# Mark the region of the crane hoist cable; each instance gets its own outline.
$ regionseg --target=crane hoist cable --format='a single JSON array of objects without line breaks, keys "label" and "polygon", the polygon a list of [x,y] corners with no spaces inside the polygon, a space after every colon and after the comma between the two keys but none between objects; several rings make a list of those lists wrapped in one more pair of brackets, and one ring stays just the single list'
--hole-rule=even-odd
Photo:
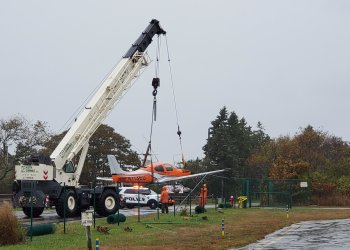
[{"label": "crane hoist cable", "polygon": [[[151,155],[152,148],[151,143],[152,145],[153,125],[155,120],[156,122],[157,104],[157,98],[158,88],[160,85],[160,80],[158,76],[159,75],[159,71],[160,51],[160,35],[158,35],[156,51],[155,75],[155,76],[152,81],[152,85],[153,89],[152,93],[153,99],[152,113],[151,124],[150,134],[149,138],[149,142],[147,147],[142,166],[145,167],[146,161],[149,154],[151,157],[151,165],[152,163],[152,153]],[[153,166],[152,169],[152,178],[153,176]]]},{"label": "crane hoist cable", "polygon": [[167,37],[165,34],[166,46],[168,59],[168,63],[169,67],[170,75],[172,90],[174,106],[176,115],[177,127],[177,134],[179,137],[180,150],[181,150],[182,163],[184,167],[186,166],[186,162],[184,156],[183,150],[182,141],[181,135],[182,133],[180,129],[178,114],[177,106],[176,102],[174,85],[172,69],[170,56],[168,44]]}]

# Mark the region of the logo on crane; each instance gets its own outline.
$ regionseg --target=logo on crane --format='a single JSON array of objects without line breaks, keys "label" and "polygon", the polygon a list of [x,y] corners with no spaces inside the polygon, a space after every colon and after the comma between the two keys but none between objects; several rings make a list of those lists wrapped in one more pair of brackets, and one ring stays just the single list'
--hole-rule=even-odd
[{"label": "logo on crane", "polygon": [[43,177],[46,181],[48,178],[48,170],[43,170]]},{"label": "logo on crane", "polygon": [[59,154],[62,158],[63,158],[66,153],[72,146],[72,145],[73,144],[69,143],[67,144],[66,144],[64,148],[63,148]]}]

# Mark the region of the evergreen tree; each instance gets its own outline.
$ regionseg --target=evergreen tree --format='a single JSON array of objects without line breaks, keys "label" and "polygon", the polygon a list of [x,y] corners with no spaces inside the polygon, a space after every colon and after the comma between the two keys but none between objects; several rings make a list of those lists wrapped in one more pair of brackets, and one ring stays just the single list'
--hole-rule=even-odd
[{"label": "evergreen tree", "polygon": [[209,136],[206,144],[203,148],[205,156],[202,163],[207,166],[207,170],[228,169],[225,173],[225,179],[216,178],[213,176],[207,181],[213,194],[220,196],[234,194],[239,194],[241,178],[246,178],[251,176],[247,163],[247,160],[254,151],[267,141],[269,137],[263,132],[261,123],[259,123],[258,131],[252,131],[252,127],[248,126],[244,118],[239,119],[235,112],[229,113],[225,107],[223,107],[214,121],[211,122],[212,126],[209,130]]}]

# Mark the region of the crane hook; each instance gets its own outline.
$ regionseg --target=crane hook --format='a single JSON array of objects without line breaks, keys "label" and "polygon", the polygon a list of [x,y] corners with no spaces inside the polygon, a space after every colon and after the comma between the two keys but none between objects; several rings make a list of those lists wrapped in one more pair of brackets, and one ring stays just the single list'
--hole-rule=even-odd
[{"label": "crane hook", "polygon": [[157,95],[157,89],[160,85],[160,79],[158,78],[153,78],[152,83],[152,85],[154,89],[152,93],[154,97]]}]

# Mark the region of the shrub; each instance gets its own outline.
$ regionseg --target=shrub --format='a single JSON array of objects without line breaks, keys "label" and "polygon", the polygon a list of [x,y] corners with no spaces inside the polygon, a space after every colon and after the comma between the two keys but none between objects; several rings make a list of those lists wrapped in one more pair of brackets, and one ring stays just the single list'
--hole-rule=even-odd
[{"label": "shrub", "polygon": [[195,209],[195,213],[198,214],[206,212],[206,209],[205,208],[200,206],[196,206]]},{"label": "shrub", "polygon": [[4,202],[0,207],[0,246],[19,243],[19,242],[23,241],[24,237],[24,232],[21,227],[14,213],[12,208],[8,202]]},{"label": "shrub", "polygon": [[350,176],[344,176],[340,177],[337,181],[337,191],[343,194],[349,194],[350,192]]},{"label": "shrub", "polygon": [[188,213],[187,208],[182,208],[180,212],[180,216],[188,216]]},{"label": "shrub", "polygon": [[120,213],[119,212],[119,216],[118,214],[109,215],[107,218],[107,223],[110,224],[114,224],[119,222],[117,221],[121,222],[125,222],[126,220],[126,218],[124,214]]}]

